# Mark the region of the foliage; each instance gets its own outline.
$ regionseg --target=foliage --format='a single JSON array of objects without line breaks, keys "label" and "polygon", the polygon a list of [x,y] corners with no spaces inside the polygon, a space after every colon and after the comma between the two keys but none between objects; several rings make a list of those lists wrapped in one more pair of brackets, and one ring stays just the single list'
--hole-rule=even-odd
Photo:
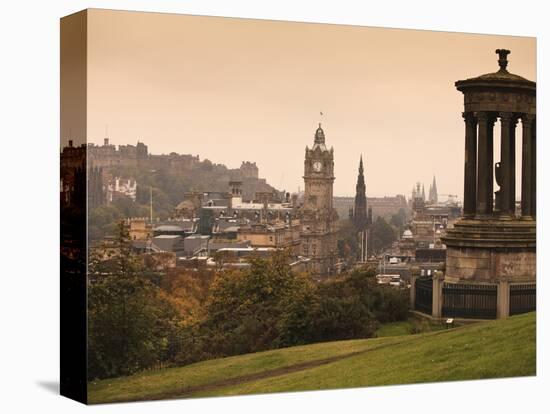
[{"label": "foliage", "polygon": [[150,281],[149,274],[140,261],[132,254],[127,231],[122,222],[117,227],[118,236],[116,246],[96,250],[90,259],[89,269],[90,273],[88,292],[88,370],[90,379],[127,375],[150,366],[157,362],[168,358],[168,344],[171,338],[177,334],[178,322],[174,308],[160,293],[159,288]]},{"label": "foliage", "polygon": [[284,253],[278,252],[268,259],[252,259],[250,268],[244,271],[233,271],[219,273],[211,286],[203,320],[185,330],[185,344],[178,359],[180,363],[188,363],[200,360],[259,351],[275,348],[342,339],[372,337],[380,321],[405,319],[407,315],[408,297],[405,291],[400,292],[377,284],[372,270],[362,270],[317,284],[313,283],[308,275],[293,272]]},{"label": "foliage", "polygon": [[112,205],[101,206],[91,209],[89,213],[88,226],[89,236],[91,240],[97,240],[102,238],[108,234],[114,234],[116,230],[116,222],[123,218],[122,212],[116,207]]},{"label": "foliage", "polygon": [[396,239],[395,230],[383,218],[379,216],[373,224],[371,233],[372,237],[372,241],[371,245],[374,252],[378,253],[391,246]]},{"label": "foliage", "polygon": [[[406,319],[408,300],[407,292],[377,285],[373,269],[362,269],[315,284],[309,275],[294,272],[290,267],[288,252],[278,251],[267,258],[251,258],[249,267],[243,270],[224,271],[221,266],[216,270],[167,269],[166,273],[159,271],[155,260],[133,255],[126,227],[120,222],[117,227],[117,240],[94,250],[90,260],[89,309],[89,358],[90,378],[101,378],[132,374],[161,361],[185,364],[206,359],[311,343],[353,338],[367,338],[373,336],[380,323]],[[220,256],[216,260],[221,263],[230,259]]]},{"label": "foliage", "polygon": [[[219,272],[211,287],[206,307],[206,319],[193,332],[195,345],[199,344],[198,355],[189,355],[188,351],[181,357],[193,360],[199,358],[238,354],[268,349],[279,344],[281,331],[285,329],[285,324],[293,320],[293,311],[298,311],[296,307],[314,286],[307,276],[295,274],[290,270],[285,252],[278,252],[268,259],[253,258],[249,270]],[[201,341],[196,341],[197,335]]]},{"label": "foliage", "polygon": [[162,278],[161,287],[161,294],[172,304],[181,320],[180,324],[183,326],[191,326],[204,318],[205,305],[208,295],[209,288],[214,276],[213,272],[208,270],[196,271],[176,268],[168,270],[166,276]]},{"label": "foliage", "polygon": [[[369,255],[379,253],[391,246],[396,239],[396,235],[406,221],[405,212],[402,208],[399,213],[392,216],[390,225],[383,217],[378,216],[370,228],[369,233],[368,245]],[[340,220],[338,239],[338,246],[340,257],[353,261],[358,257],[360,248],[359,243],[359,238],[352,219]]]},{"label": "foliage", "polygon": [[359,242],[357,233],[353,221],[349,219],[341,220],[339,224],[338,241],[338,248],[340,257],[355,260],[359,255]]},{"label": "foliage", "polygon": [[398,234],[400,234],[404,231],[407,220],[406,211],[402,208],[400,208],[397,214],[392,215],[390,220],[390,224],[396,228],[398,232]]}]

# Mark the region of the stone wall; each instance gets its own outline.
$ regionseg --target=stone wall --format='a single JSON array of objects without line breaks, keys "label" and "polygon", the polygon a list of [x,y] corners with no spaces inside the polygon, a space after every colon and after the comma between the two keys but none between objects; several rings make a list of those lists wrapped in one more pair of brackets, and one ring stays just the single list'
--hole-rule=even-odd
[{"label": "stone wall", "polygon": [[485,282],[497,282],[502,279],[504,279],[515,282],[534,282],[536,273],[536,253],[532,251],[515,252],[497,251],[492,249],[472,248],[447,248],[446,273],[446,277],[452,280],[460,279],[462,281]]}]

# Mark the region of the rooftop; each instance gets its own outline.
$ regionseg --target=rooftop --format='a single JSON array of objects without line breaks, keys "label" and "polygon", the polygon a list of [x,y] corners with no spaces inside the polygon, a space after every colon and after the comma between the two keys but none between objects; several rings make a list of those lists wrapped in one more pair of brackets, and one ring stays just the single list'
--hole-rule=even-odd
[{"label": "rooftop", "polygon": [[507,70],[508,61],[507,56],[511,52],[506,49],[498,49],[494,52],[499,55],[498,63],[500,67],[498,71],[471,78],[464,80],[460,80],[455,83],[456,87],[460,90],[465,87],[484,86],[503,86],[523,88],[532,89],[536,89],[536,83],[518,75],[511,73]]}]

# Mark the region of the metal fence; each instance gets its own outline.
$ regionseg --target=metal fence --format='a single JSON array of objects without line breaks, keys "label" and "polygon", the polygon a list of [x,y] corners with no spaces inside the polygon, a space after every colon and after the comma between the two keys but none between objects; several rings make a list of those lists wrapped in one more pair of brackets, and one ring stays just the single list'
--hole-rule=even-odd
[{"label": "metal fence", "polygon": [[443,288],[443,307],[442,312],[444,317],[458,317],[480,319],[495,319],[497,311],[497,285],[486,285],[460,284],[444,283]]},{"label": "metal fence", "polygon": [[510,303],[509,314],[514,315],[534,311],[536,310],[536,284],[520,284],[516,285],[510,285]]},{"label": "metal fence", "polygon": [[417,310],[432,315],[432,300],[433,282],[431,277],[421,277],[416,279],[415,288],[415,310]]}]

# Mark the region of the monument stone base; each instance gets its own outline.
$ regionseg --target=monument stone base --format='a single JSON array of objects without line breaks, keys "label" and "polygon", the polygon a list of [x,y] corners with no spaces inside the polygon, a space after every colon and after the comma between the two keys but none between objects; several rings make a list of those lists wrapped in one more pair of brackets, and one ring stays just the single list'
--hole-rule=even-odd
[{"label": "monument stone base", "polygon": [[492,283],[497,283],[502,279],[517,283],[536,282],[536,224],[535,220],[507,219],[463,219],[455,224],[454,228],[448,230],[443,240],[447,247],[446,272],[446,278],[450,281]]}]

